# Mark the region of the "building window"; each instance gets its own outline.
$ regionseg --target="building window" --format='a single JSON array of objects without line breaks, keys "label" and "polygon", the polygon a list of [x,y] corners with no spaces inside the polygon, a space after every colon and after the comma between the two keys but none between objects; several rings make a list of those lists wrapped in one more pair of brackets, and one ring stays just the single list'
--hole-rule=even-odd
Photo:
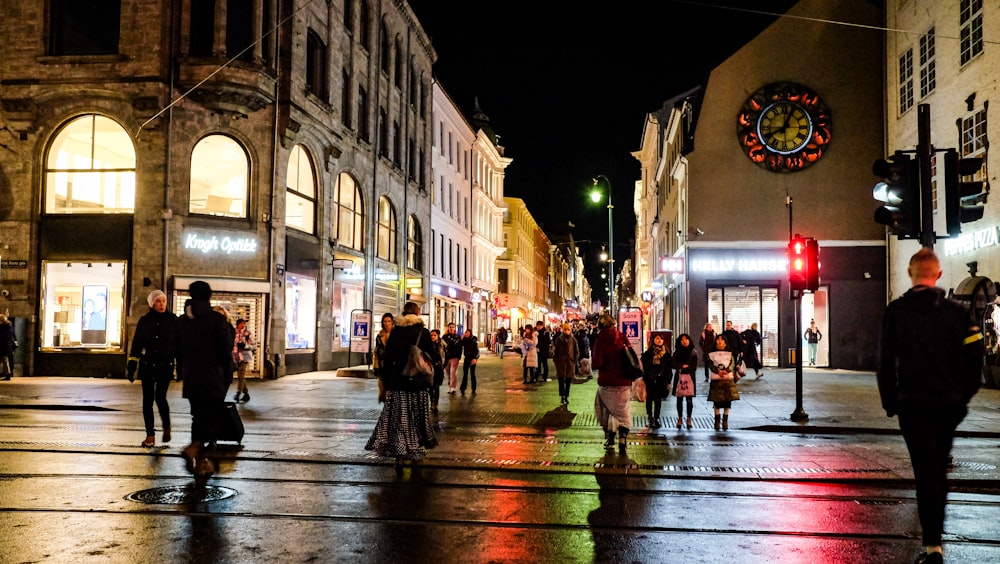
[{"label": "building window", "polygon": [[359,8],[359,25],[358,32],[360,45],[369,52],[371,51],[370,16],[370,11],[369,0],[360,0]]},{"label": "building window", "polygon": [[306,74],[306,82],[305,87],[308,92],[316,96],[325,103],[328,103],[327,88],[327,76],[326,47],[319,35],[310,28],[307,35]]},{"label": "building window", "polygon": [[379,109],[379,123],[378,154],[386,158],[389,158],[389,130],[387,113],[384,107]]},{"label": "building window", "polygon": [[409,97],[409,102],[411,109],[415,110],[417,108],[418,98],[418,78],[416,66],[411,63],[410,70],[408,95]]},{"label": "building window", "polygon": [[343,22],[346,29],[349,34],[353,32],[353,21],[354,15],[353,4],[353,0],[345,0],[344,3]]},{"label": "building window", "polygon": [[921,36],[919,43],[920,85],[920,98],[924,98],[934,90],[936,85],[935,54],[935,31],[932,27],[925,35]]},{"label": "building window", "polygon": [[985,152],[987,141],[987,117],[985,108],[981,108],[976,111],[967,117],[962,119],[961,126],[961,153],[962,157],[966,157],[975,156],[981,153]]},{"label": "building window", "polygon": [[403,46],[398,36],[397,35],[395,42],[394,75],[394,84],[397,89],[401,90],[403,85]]},{"label": "building window", "polygon": [[360,251],[364,251],[364,237],[363,233],[365,221],[363,202],[360,191],[354,178],[347,173],[341,173],[338,178],[334,199],[336,203],[337,215],[337,224],[336,229],[338,245]]},{"label": "building window", "polygon": [[900,56],[899,63],[899,100],[900,114],[904,113],[913,106],[914,102],[913,75],[913,54],[912,49],[908,49]]},{"label": "building window", "polygon": [[939,180],[938,171],[939,173],[937,157],[936,153],[932,153],[930,157],[931,167],[931,194],[932,210],[935,214],[938,210],[938,178]]},{"label": "building window", "polygon": [[359,87],[358,100],[358,121],[357,126],[359,139],[364,141],[370,143],[369,108],[369,104],[366,91],[363,87]]},{"label": "building window", "polygon": [[387,196],[379,199],[378,214],[377,237],[377,257],[391,262],[395,261],[396,253],[396,216],[394,208]]},{"label": "building window", "polygon": [[309,233],[315,233],[315,216],[316,188],[314,167],[308,154],[301,145],[297,145],[293,148],[289,159],[286,180],[286,226]]},{"label": "building window", "polygon": [[245,150],[232,138],[224,135],[214,134],[200,140],[192,152],[189,209],[190,213],[243,218],[247,217],[249,185],[249,161]]},{"label": "building window", "polygon": [[960,5],[960,59],[963,66],[983,51],[983,0],[961,0]]},{"label": "building window", "polygon": [[416,156],[416,146],[415,139],[411,137],[409,140],[408,149],[408,153],[409,175],[411,180],[418,180],[418,184],[422,184],[422,179],[418,179],[418,170]]},{"label": "building window", "polygon": [[426,97],[427,86],[425,81],[421,80],[420,87],[420,114],[421,118],[426,118],[426,111],[427,103],[426,105],[427,95]]},{"label": "building window", "polygon": [[51,55],[90,55],[115,54],[119,52],[121,0],[50,0],[50,26],[49,49]]},{"label": "building window", "polygon": [[64,348],[113,350],[121,348],[126,262],[101,260],[88,262],[42,261],[41,344],[42,349]]},{"label": "building window", "polygon": [[342,122],[345,127],[350,128],[352,127],[351,111],[351,99],[350,94],[351,90],[350,85],[350,75],[346,69],[342,70],[342,82],[341,115]]},{"label": "building window", "polygon": [[136,160],[134,146],[128,133],[116,122],[106,117],[91,114],[75,118],[64,125],[55,138],[47,151],[45,174],[45,212],[50,213],[133,213],[135,208],[135,174]]},{"label": "building window", "polygon": [[385,22],[383,21],[380,26],[380,51],[379,55],[380,59],[380,70],[388,75],[390,68],[390,46],[387,27]]},{"label": "building window", "polygon": [[422,233],[419,222],[415,216],[411,215],[408,219],[407,232],[407,268],[422,272]]},{"label": "building window", "polygon": [[252,47],[256,40],[254,30],[254,2],[243,0],[228,0],[225,7],[226,19],[225,37],[226,45],[226,56],[230,58],[236,57],[242,61],[253,62],[254,53]]},{"label": "building window", "polygon": [[190,56],[212,56],[213,52],[215,28],[215,9],[214,2],[203,2],[191,2],[190,13],[189,52]]},{"label": "building window", "polygon": [[397,121],[393,120],[392,132],[393,154],[392,158],[394,163],[399,166],[401,162],[402,146],[402,137],[399,124]]}]

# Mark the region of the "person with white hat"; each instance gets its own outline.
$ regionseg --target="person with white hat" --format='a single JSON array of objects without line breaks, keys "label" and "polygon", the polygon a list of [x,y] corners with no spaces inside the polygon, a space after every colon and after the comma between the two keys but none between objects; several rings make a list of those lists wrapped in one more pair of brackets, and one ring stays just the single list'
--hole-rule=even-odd
[{"label": "person with white hat", "polygon": [[141,446],[150,447],[155,446],[155,435],[153,405],[155,401],[162,422],[164,443],[171,441],[171,426],[169,405],[166,397],[169,384],[174,375],[175,353],[174,339],[176,319],[173,313],[167,311],[166,295],[161,290],[154,290],[146,297],[151,310],[139,320],[131,345],[127,368],[127,375],[130,382],[134,382],[137,370],[142,383],[143,397],[142,403],[146,437]]}]

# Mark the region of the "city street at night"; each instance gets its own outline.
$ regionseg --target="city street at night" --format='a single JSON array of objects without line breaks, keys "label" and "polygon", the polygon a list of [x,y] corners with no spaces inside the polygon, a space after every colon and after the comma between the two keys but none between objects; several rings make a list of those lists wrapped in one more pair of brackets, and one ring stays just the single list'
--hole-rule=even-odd
[{"label": "city street at night", "polygon": [[[593,409],[596,381],[580,377],[573,386],[568,408],[560,407],[556,382],[522,385],[520,359],[515,353],[502,358],[483,352],[476,396],[443,393],[436,426],[440,443],[421,464],[397,472],[392,462],[363,450],[379,413],[375,380],[318,372],[251,382],[252,400],[240,407],[248,431],[241,445],[220,442],[219,471],[199,490],[178,455],[189,438],[190,416],[178,382],[170,390],[174,437],[170,445],[144,449],[139,385],[116,379],[43,377],[15,378],[0,387],[0,523],[0,561],[7,562],[607,562],[910,562],[921,547],[910,465],[895,420],[883,416],[872,373],[806,369],[802,408],[810,418],[800,425],[788,419],[796,406],[794,369],[767,370],[759,381],[750,376],[739,384],[742,399],[733,405],[730,431],[716,432],[700,380],[693,430],[674,428],[674,398],[664,403],[665,427],[648,433],[644,406],[632,402],[633,432],[625,455],[605,453]],[[956,441],[944,541],[949,562],[984,562],[1000,560],[1000,536],[993,525],[1000,516],[1000,473],[996,465],[1000,391],[985,389],[976,396]]]}]

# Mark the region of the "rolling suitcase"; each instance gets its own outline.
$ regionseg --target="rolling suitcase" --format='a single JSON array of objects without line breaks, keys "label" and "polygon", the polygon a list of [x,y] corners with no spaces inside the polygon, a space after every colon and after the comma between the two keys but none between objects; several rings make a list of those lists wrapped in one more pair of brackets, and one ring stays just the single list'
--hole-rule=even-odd
[{"label": "rolling suitcase", "polygon": [[244,426],[236,405],[234,402],[224,402],[224,412],[220,420],[217,436],[217,441],[225,441],[241,443],[245,432]]}]

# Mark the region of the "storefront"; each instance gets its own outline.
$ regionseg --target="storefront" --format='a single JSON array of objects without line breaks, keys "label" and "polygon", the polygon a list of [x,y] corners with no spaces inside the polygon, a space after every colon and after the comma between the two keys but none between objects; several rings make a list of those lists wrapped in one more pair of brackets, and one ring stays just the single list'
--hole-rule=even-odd
[{"label": "storefront", "polygon": [[[333,366],[349,366],[351,337],[350,329],[352,312],[359,311],[365,311],[364,290],[364,259],[355,255],[337,254],[334,259],[335,264],[340,264],[345,266],[335,268],[334,272],[330,305],[334,328],[331,347]],[[378,328],[378,320],[373,316],[373,330]]]},{"label": "storefront", "polygon": [[284,311],[285,315],[284,336],[286,373],[293,374],[316,370],[318,361],[316,352],[318,301],[318,281],[320,274],[320,245],[315,238],[291,233],[286,238],[286,250],[284,284]]},{"label": "storefront", "polygon": [[471,305],[472,295],[470,291],[461,289],[449,284],[432,283],[432,309],[430,313],[431,327],[444,330],[449,323],[455,323],[460,334],[471,325],[472,310]]}]

